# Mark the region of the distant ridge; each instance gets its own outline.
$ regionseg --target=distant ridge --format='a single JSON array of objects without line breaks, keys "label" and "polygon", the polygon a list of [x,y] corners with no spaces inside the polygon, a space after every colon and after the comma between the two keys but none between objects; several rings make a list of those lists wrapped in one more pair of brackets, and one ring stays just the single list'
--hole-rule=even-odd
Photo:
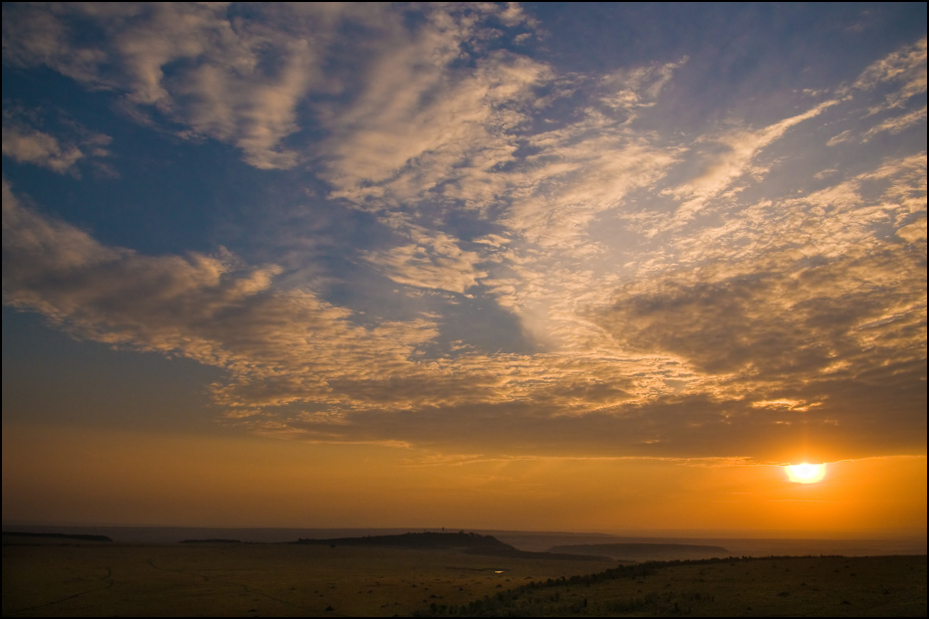
[{"label": "distant ridge", "polygon": [[408,533],[401,534],[323,539],[299,539],[294,543],[339,546],[380,546],[414,548],[462,548],[468,550],[495,551],[516,551],[514,547],[504,543],[489,535],[483,535],[461,531],[457,533],[440,533],[436,532]]},{"label": "distant ridge", "polygon": [[236,539],[214,538],[209,538],[207,539],[188,539],[182,540],[178,543],[193,544],[198,544],[221,543],[241,543],[241,540]]},{"label": "distant ridge", "polygon": [[571,553],[606,556],[611,558],[638,561],[661,560],[677,560],[717,558],[731,556],[731,552],[722,546],[666,543],[611,543],[603,544],[562,545],[552,547],[549,552],[558,553]]},{"label": "distant ridge", "polygon": [[13,536],[33,538],[59,539],[68,540],[89,541],[110,542],[114,541],[109,537],[104,535],[82,534],[46,533],[20,532],[11,532],[3,531],[2,536]]},{"label": "distant ridge", "polygon": [[491,536],[461,531],[457,533],[440,533],[436,532],[408,533],[396,535],[367,536],[357,537],[320,539],[300,538],[294,544],[326,545],[334,547],[343,546],[372,546],[417,549],[443,549],[458,548],[469,554],[516,558],[594,560],[603,560],[602,556],[586,556],[558,553],[522,551]]}]

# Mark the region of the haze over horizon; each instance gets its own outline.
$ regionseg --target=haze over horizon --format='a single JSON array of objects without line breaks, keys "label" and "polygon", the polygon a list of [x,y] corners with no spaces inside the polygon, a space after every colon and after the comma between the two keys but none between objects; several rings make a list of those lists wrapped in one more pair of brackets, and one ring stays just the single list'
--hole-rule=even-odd
[{"label": "haze over horizon", "polygon": [[[926,7],[925,3],[825,5],[445,4],[12,4],[3,5],[3,522],[225,527],[364,528],[437,527],[563,531],[643,531],[926,538],[927,459]],[[825,463],[799,478],[783,465]]]}]

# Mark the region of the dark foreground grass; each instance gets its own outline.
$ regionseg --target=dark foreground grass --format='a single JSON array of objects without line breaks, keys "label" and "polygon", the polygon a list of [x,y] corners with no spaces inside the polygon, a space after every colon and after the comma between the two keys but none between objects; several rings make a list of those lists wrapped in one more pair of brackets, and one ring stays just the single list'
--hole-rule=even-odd
[{"label": "dark foreground grass", "polygon": [[2,616],[406,616],[415,611],[428,609],[432,603],[457,606],[530,581],[597,572],[617,564],[613,561],[532,559],[468,554],[458,549],[417,550],[413,549],[315,545],[220,543],[142,545],[44,542],[29,544],[4,538],[2,565]]},{"label": "dark foreground grass", "polygon": [[616,567],[618,562],[479,556],[452,549],[416,550],[395,548],[235,543],[139,545],[105,543],[29,543],[5,538],[2,563],[2,616],[405,616],[409,614],[451,616],[531,616],[568,615],[619,616],[687,615],[876,616],[926,616],[926,556],[739,559],[641,564]]},{"label": "dark foreground grass", "polygon": [[596,574],[527,584],[456,608],[434,604],[419,616],[863,616],[927,616],[927,556],[892,556],[888,557],[782,557],[702,560],[698,561],[650,563],[619,567]]}]

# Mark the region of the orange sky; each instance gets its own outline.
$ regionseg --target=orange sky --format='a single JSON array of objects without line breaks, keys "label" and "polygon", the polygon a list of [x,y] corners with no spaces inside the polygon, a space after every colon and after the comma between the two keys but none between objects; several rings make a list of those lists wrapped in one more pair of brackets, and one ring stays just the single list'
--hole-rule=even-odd
[{"label": "orange sky", "polygon": [[[3,522],[320,527],[438,527],[854,536],[925,534],[927,426],[927,20],[925,3],[733,4],[152,3],[70,4],[3,4],[3,407]],[[829,463],[820,484],[790,484],[780,466],[804,461]]]},{"label": "orange sky", "polygon": [[709,459],[703,460],[450,456],[412,448],[363,445],[312,444],[251,437],[224,437],[100,430],[13,426],[3,432],[3,500],[5,521],[75,524],[112,524],[212,526],[349,527],[430,527],[592,531],[642,534],[673,531],[703,535],[764,535],[838,537],[895,537],[925,533],[926,509],[926,483],[926,457],[900,456],[831,463],[825,481],[807,486],[788,482],[783,468]]}]

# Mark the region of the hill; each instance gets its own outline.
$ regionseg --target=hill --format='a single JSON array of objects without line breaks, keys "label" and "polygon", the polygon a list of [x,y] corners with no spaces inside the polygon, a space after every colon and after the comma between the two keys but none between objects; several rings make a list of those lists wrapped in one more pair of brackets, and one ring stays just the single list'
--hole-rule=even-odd
[{"label": "hill", "polygon": [[3,531],[2,536],[37,539],[62,540],[100,542],[113,542],[110,537],[104,535],[82,534],[73,534],[42,532],[11,532]]},{"label": "hill", "polygon": [[596,557],[566,553],[538,552],[522,551],[491,536],[461,531],[457,533],[421,532],[396,535],[368,536],[343,538],[313,539],[300,538],[294,544],[327,545],[331,547],[381,547],[415,549],[427,549],[442,550],[457,549],[469,554],[501,557],[535,559],[588,559],[602,560],[602,557]]}]

